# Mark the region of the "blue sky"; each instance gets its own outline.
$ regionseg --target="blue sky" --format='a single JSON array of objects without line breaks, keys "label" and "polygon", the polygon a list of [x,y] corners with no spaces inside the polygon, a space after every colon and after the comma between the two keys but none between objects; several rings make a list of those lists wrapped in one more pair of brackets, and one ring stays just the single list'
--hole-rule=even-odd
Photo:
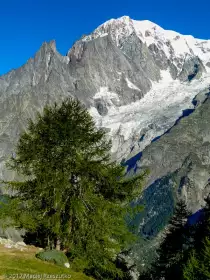
[{"label": "blue sky", "polygon": [[44,41],[55,39],[58,51],[65,55],[75,41],[81,37],[81,35],[89,33],[106,20],[126,15],[138,20],[148,19],[158,24],[164,28],[174,30],[184,34],[191,34],[199,38],[206,39],[210,38],[210,1],[208,0],[145,0],[116,0],[107,0],[103,1],[85,0],[0,0],[0,75],[20,66],[25,63],[28,59],[34,55]]}]

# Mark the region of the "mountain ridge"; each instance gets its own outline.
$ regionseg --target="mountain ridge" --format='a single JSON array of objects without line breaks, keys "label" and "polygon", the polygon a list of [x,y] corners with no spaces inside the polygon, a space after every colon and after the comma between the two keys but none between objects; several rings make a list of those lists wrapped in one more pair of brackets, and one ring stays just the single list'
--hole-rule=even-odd
[{"label": "mountain ridge", "polygon": [[[194,55],[198,56],[207,63],[210,59],[210,54],[205,51],[210,49],[210,40],[198,39],[190,35],[182,35],[181,33],[170,30],[165,30],[157,24],[152,22],[148,20],[134,20],[127,16],[122,17],[117,19],[112,19],[99,26],[90,36],[87,36],[82,39],[83,41],[95,39],[98,37],[107,35],[110,33],[118,45],[120,44],[120,39],[131,34],[135,32],[142,42],[146,44],[148,47],[156,42],[157,39],[161,46],[164,47],[164,51],[168,59],[172,56],[174,51],[176,56],[185,53],[189,55]],[[173,51],[170,45],[172,43]]]},{"label": "mountain ridge", "polygon": [[[88,107],[98,126],[103,126],[108,130],[113,143],[113,157],[118,160],[129,157],[142,150],[151,143],[152,139],[159,136],[172,126],[181,115],[183,110],[192,108],[191,99],[210,84],[210,69],[207,65],[210,61],[210,40],[202,40],[172,31],[165,30],[156,24],[147,20],[141,21],[133,20],[127,16],[116,19],[112,19],[99,26],[89,36],[84,36],[71,47],[66,56],[62,56],[56,49],[56,44],[54,40],[47,43],[43,43],[39,51],[35,54],[34,58],[30,58],[25,65],[0,77],[0,93],[2,105],[8,99],[22,99],[24,95],[35,95],[40,102],[35,107],[42,110],[43,104],[70,96],[76,97]],[[160,111],[154,112],[154,118],[148,123],[140,124],[142,118],[150,118],[149,113],[142,117],[141,111],[146,107],[144,100],[153,100],[150,107],[160,107]],[[180,51],[180,47],[174,51],[174,44],[183,39],[195,40],[193,47],[187,47]],[[173,91],[182,92],[183,99],[179,98],[179,102],[171,96]],[[137,121],[133,123],[132,110],[140,105],[140,112],[136,110]],[[170,113],[161,114],[161,106],[155,104],[161,102],[164,109],[170,109]],[[27,116],[33,116],[29,102],[25,101],[25,105],[28,109]],[[202,83],[201,87],[195,86],[196,80]],[[156,115],[163,115],[157,124]],[[189,97],[183,92],[192,92]],[[164,100],[159,98],[164,94]],[[113,124],[113,118],[118,120]],[[0,126],[4,127],[5,120]],[[177,103],[176,108],[171,109]],[[169,37],[173,42],[168,41]],[[136,140],[139,136],[140,141]],[[201,57],[197,56],[201,53]]]}]

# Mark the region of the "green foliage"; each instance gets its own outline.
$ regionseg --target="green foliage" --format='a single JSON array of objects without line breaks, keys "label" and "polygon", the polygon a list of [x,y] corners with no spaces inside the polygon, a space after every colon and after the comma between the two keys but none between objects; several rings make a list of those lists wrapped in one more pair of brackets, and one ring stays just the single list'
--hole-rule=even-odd
[{"label": "green foliage", "polygon": [[[162,178],[157,180],[146,189],[143,194],[141,200],[140,198],[139,203],[145,205],[145,209],[136,217],[137,224],[143,224],[139,229],[141,234],[148,239],[152,240],[156,236],[162,231],[169,222],[170,219],[173,214],[175,206],[175,202],[174,199],[175,195],[174,190],[174,186],[171,179],[171,174],[169,174]],[[148,218],[148,212],[152,210],[155,204],[158,208],[157,215],[150,215]],[[154,192],[156,194],[154,197]]]},{"label": "green foliage", "polygon": [[194,250],[191,256],[187,262],[187,264],[184,268],[183,273],[184,279],[189,280],[194,280],[198,279],[196,275],[197,274],[198,274],[199,265],[198,261],[195,256],[195,253]]},{"label": "green foliage", "polygon": [[130,202],[140,194],[143,175],[129,180],[124,179],[125,169],[110,160],[110,144],[103,129],[97,129],[89,113],[77,100],[68,99],[59,106],[55,103],[52,107],[44,107],[43,115],[38,114],[35,121],[30,120],[27,131],[22,134],[16,148],[16,153],[7,166],[26,179],[22,182],[4,182],[8,187],[14,191],[16,195],[12,197],[9,204],[5,204],[3,213],[10,216],[16,225],[24,228],[30,232],[42,231],[42,237],[49,249],[59,245],[68,252],[72,261],[85,263],[86,270],[97,274],[97,279],[112,279],[121,272],[115,268],[114,260],[119,252],[130,245],[135,238],[129,231],[125,219],[133,216],[134,209],[130,209]]},{"label": "green foliage", "polygon": [[67,256],[62,251],[54,250],[45,250],[47,251],[42,251],[36,254],[36,257],[44,261],[52,262],[53,263],[62,266],[64,266],[65,263],[69,263]]},{"label": "green foliage", "polygon": [[204,215],[203,216],[202,220],[197,224],[196,224],[191,232],[191,235],[193,239],[193,249],[189,258],[184,267],[183,276],[184,274],[184,279],[189,280],[187,279],[205,280],[210,279],[210,233],[209,235],[210,230],[209,225],[210,227],[210,196],[209,196],[205,199],[206,203],[206,204],[203,210]]},{"label": "green foliage", "polygon": [[205,200],[206,204],[203,210],[203,215],[201,220],[195,225],[194,230],[193,239],[194,237],[194,247],[196,252],[199,253],[201,249],[202,247],[203,249],[204,243],[206,238],[210,238],[210,216],[210,196],[208,196]]},{"label": "green foliage", "polygon": [[210,280],[210,205],[210,195],[206,199],[206,204],[204,209],[200,210],[200,219],[197,223],[192,225],[185,222],[190,213],[186,210],[186,205],[181,201],[176,208],[175,214],[171,220],[164,239],[157,251],[158,257],[154,262],[151,269],[146,271],[140,277],[141,280],[147,279],[148,280],[162,279],[167,280],[177,279],[179,280],[183,279],[188,280]]},{"label": "green foliage", "polygon": [[170,280],[174,279],[199,280],[206,280],[210,279],[210,241],[209,237],[210,199],[209,196],[206,200],[206,205],[204,209],[204,217],[195,225],[186,224],[187,219],[190,214],[187,210],[185,203],[181,200],[177,205],[174,215],[170,221],[165,237],[160,245],[159,249],[157,250],[158,256],[151,269],[145,272],[140,278],[141,279],[159,280],[160,279]]},{"label": "green foliage", "polygon": [[197,253],[196,254],[194,250],[191,255],[191,256],[188,261],[184,268],[183,275],[184,275],[184,279],[189,280],[206,280],[210,279],[210,240],[208,239],[206,239],[204,243],[204,249]]},{"label": "green foliage", "polygon": [[172,217],[166,230],[166,232],[162,242],[157,250],[158,257],[152,265],[151,270],[145,274],[143,279],[161,279],[162,276],[166,280],[181,279],[182,275],[182,264],[185,259],[185,252],[184,245],[186,245],[188,241],[189,234],[188,229],[185,225],[187,220],[187,217],[191,214],[187,210],[186,204],[182,200],[177,203],[173,217]]},{"label": "green foliage", "polygon": [[206,238],[204,245],[204,249],[202,253],[202,259],[200,263],[201,265],[200,267],[202,275],[207,278],[204,279],[209,279],[210,277],[210,240]]}]

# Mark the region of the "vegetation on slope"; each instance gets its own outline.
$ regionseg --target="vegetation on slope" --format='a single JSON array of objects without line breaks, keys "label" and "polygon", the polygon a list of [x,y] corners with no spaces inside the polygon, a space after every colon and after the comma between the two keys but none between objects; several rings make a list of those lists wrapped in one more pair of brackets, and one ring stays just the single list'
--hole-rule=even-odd
[{"label": "vegetation on slope", "polygon": [[115,162],[111,162],[110,153],[111,143],[108,141],[104,130],[96,128],[93,120],[84,106],[78,100],[66,99],[59,107],[56,103],[52,106],[46,106],[42,114],[38,114],[35,121],[30,120],[27,129],[21,136],[9,164],[9,168],[17,172],[25,180],[16,182],[5,182],[9,189],[14,191],[12,196],[8,202],[3,204],[1,213],[2,218],[10,217],[14,221],[13,225],[20,228],[25,228],[28,232],[27,237],[29,241],[35,242],[42,247],[50,249],[64,250],[72,263],[77,265],[82,271],[99,279],[111,279],[123,277],[123,273],[116,265],[116,257],[123,250],[127,249],[135,239],[135,236],[128,227],[126,221],[133,217],[134,212],[139,211],[139,206],[131,208],[130,204],[133,199],[140,195],[142,176],[128,180],[124,179],[125,169]]},{"label": "vegetation on slope", "polygon": [[171,219],[163,237],[162,241],[156,251],[157,257],[152,264],[151,268],[146,271],[145,273],[140,276],[140,280],[162,280],[160,279],[169,280],[208,280],[210,276],[210,227],[210,196],[206,200],[206,205],[203,210],[202,219],[200,219],[194,223],[190,222],[191,218],[190,214],[187,210],[185,203],[182,201],[178,202],[174,215]]}]

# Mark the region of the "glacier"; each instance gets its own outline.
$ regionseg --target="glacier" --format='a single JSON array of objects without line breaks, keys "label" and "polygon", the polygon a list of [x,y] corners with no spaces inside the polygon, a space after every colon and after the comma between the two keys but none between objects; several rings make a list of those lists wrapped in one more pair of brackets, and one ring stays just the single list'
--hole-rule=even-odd
[{"label": "glacier", "polygon": [[[109,104],[107,116],[101,116],[94,106],[89,110],[95,121],[97,126],[106,128],[109,136],[112,141],[112,152],[117,160],[130,157],[143,150],[147,146],[149,145],[154,138],[163,134],[171,127],[182,114],[183,110],[195,108],[191,100],[200,92],[206,89],[210,86],[210,73],[206,73],[199,79],[188,82],[181,82],[178,80],[173,80],[169,72],[167,71],[161,71],[161,76],[162,78],[160,82],[153,82],[151,90],[141,99],[128,105],[118,107],[113,103],[113,99],[118,99],[117,94],[108,92],[106,88],[100,88],[106,101]],[[95,98],[100,94],[96,93]],[[140,142],[140,140],[143,135],[143,138]]]}]

